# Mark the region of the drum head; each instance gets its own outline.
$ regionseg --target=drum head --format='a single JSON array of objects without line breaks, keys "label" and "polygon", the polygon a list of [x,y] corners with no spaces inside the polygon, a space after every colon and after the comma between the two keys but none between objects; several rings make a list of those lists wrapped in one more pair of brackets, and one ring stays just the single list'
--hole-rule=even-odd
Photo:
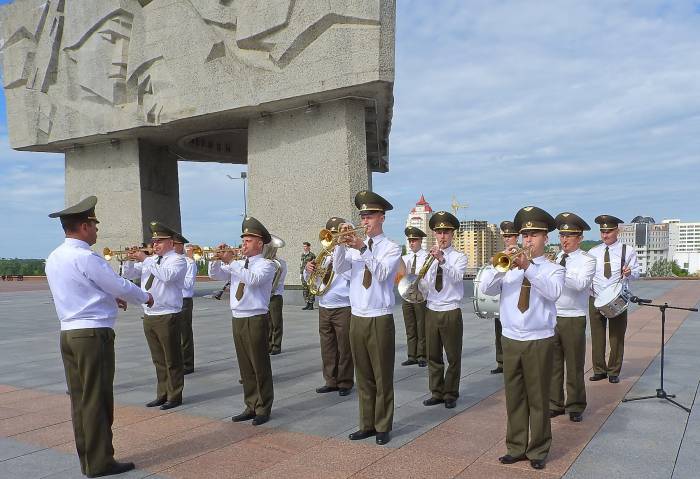
[{"label": "drum head", "polygon": [[602,307],[608,304],[616,298],[620,293],[622,289],[622,285],[620,283],[616,283],[605,288],[597,297],[594,302],[594,307],[598,308]]}]

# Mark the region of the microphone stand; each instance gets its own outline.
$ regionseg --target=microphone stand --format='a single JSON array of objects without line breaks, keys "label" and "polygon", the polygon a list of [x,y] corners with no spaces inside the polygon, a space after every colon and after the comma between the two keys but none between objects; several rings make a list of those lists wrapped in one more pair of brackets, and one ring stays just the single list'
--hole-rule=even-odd
[{"label": "microphone stand", "polygon": [[662,324],[661,333],[661,350],[660,373],[660,387],[656,390],[656,394],[652,395],[629,398],[622,399],[622,402],[629,402],[633,401],[659,398],[668,401],[689,413],[691,412],[691,409],[684,406],[672,399],[677,396],[674,394],[668,394],[664,388],[664,380],[665,336],[665,322],[666,318],[665,314],[667,309],[671,309],[697,312],[698,308],[687,308],[671,306],[666,303],[662,304],[652,304],[649,302],[643,302],[643,300],[638,300],[636,301],[639,306],[654,307],[658,308],[661,312],[661,320]]}]

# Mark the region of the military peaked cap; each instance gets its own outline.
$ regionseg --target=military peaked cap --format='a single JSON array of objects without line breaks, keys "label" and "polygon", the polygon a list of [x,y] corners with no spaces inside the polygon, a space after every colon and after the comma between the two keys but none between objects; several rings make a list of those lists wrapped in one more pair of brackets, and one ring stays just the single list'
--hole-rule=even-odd
[{"label": "military peaked cap", "polygon": [[429,221],[429,226],[432,230],[443,229],[451,229],[455,230],[459,229],[460,225],[459,220],[452,214],[448,212],[444,211],[439,211],[432,215]]},{"label": "military peaked cap", "polygon": [[554,218],[544,210],[535,206],[527,206],[518,211],[514,219],[515,228],[521,233],[527,230],[538,230],[550,232],[554,230],[556,227]]},{"label": "military peaked cap", "polygon": [[97,201],[97,196],[89,196],[78,203],[63,210],[49,214],[49,218],[62,218],[73,217],[76,219],[92,220],[99,224],[95,214],[95,208]]},{"label": "military peaked cap", "polygon": [[571,233],[580,234],[584,231],[589,231],[590,227],[585,220],[573,213],[569,212],[564,212],[556,216],[555,221],[558,230],[562,233]]},{"label": "military peaked cap", "polygon": [[248,236],[254,236],[262,238],[264,244],[268,244],[271,240],[271,236],[269,232],[265,227],[260,221],[253,217],[250,216],[245,218],[242,224],[242,232],[241,237]]},{"label": "military peaked cap", "polygon": [[374,212],[378,211],[385,212],[393,209],[393,206],[389,202],[379,195],[370,191],[364,190],[357,193],[355,197],[355,204],[360,212]]}]

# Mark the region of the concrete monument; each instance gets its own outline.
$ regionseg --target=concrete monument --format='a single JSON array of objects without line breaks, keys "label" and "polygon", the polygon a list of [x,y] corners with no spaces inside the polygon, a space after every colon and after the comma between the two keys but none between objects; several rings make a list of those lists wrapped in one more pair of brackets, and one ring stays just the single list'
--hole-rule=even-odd
[{"label": "concrete monument", "polygon": [[[295,245],[314,239],[328,217],[335,215],[356,219],[352,199],[357,190],[371,187],[371,172],[388,172],[388,143],[393,101],[395,0],[18,0],[0,9],[0,47],[11,146],[19,150],[65,152],[67,204],[93,193],[99,197],[98,214],[104,219],[100,243],[115,246],[141,243],[148,235],[147,221],[156,218],[175,227],[180,227],[177,160],[248,164],[249,191],[248,210],[291,246],[279,252],[293,265],[298,261]],[[231,238],[219,238],[234,243],[241,218],[221,218],[231,223]],[[211,198],[214,209],[223,199]]]}]

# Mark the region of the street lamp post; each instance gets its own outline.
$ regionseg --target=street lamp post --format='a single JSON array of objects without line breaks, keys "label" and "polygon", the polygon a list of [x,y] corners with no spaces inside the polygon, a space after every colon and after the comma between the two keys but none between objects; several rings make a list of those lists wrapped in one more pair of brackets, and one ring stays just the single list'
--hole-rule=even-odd
[{"label": "street lamp post", "polygon": [[236,180],[241,179],[243,182],[244,207],[244,217],[247,217],[247,206],[246,185],[247,173],[245,172],[241,172],[239,177],[231,177],[233,176],[227,174],[226,176],[230,179],[232,180]]}]

